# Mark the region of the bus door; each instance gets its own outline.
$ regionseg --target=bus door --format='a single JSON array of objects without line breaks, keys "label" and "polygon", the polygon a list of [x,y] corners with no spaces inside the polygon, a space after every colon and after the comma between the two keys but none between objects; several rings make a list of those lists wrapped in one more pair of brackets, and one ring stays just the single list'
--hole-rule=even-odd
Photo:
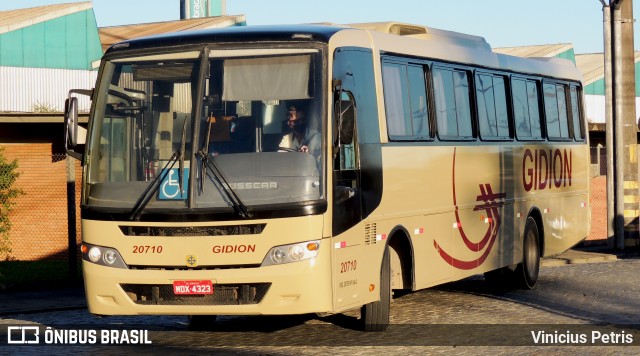
[{"label": "bus door", "polygon": [[358,270],[363,267],[363,262],[360,258],[361,252],[362,236],[364,236],[364,227],[360,223],[362,219],[362,205],[360,187],[360,171],[356,140],[355,119],[355,101],[351,92],[339,90],[334,104],[334,127],[333,180],[334,184],[333,205],[334,264],[334,275],[336,295],[336,309],[358,303],[362,297],[359,292],[362,288]]}]

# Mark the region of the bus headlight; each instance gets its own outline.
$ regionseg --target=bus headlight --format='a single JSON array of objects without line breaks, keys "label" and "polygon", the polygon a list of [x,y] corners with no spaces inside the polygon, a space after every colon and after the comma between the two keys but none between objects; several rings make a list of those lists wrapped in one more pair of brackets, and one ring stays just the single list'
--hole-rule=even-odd
[{"label": "bus headlight", "polygon": [[102,253],[99,248],[95,247],[93,247],[89,249],[89,251],[88,256],[90,261],[97,263],[100,259],[102,255]]},{"label": "bus headlight", "polygon": [[273,247],[267,254],[261,265],[263,266],[275,265],[296,262],[316,257],[320,246],[320,240],[292,244]]},{"label": "bus headlight", "polygon": [[286,255],[284,251],[280,249],[272,249],[270,254],[271,260],[274,264],[278,264],[283,263],[286,258]]},{"label": "bus headlight", "polygon": [[103,261],[107,263],[109,265],[113,265],[117,260],[117,255],[115,251],[113,250],[106,250],[104,254],[104,256]]},{"label": "bus headlight", "polygon": [[292,245],[288,250],[288,257],[293,261],[299,261],[304,258],[305,252],[304,248],[302,246],[298,245]]},{"label": "bus headlight", "polygon": [[81,244],[81,251],[83,260],[100,265],[111,267],[122,268],[128,268],[118,251],[112,248],[98,246],[86,243]]}]

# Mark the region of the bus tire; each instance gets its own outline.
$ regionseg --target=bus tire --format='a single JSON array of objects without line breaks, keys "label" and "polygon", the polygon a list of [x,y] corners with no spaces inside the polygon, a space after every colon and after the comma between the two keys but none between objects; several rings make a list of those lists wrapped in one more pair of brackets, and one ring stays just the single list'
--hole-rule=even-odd
[{"label": "bus tire", "polygon": [[526,222],[523,239],[523,253],[522,262],[517,265],[516,272],[516,281],[520,288],[529,290],[534,288],[538,278],[540,263],[540,240],[539,231],[536,222],[532,217],[528,217]]},{"label": "bus tire", "polygon": [[386,245],[384,252],[381,268],[380,279],[380,300],[378,301],[369,303],[361,307],[361,320],[363,331],[377,332],[384,331],[388,328],[390,318],[391,288],[391,268],[389,247]]}]

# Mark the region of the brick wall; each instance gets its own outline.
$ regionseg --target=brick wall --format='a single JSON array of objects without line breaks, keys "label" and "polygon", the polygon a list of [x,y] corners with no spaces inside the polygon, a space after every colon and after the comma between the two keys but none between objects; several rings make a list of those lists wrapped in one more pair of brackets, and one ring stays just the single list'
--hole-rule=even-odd
[{"label": "brick wall", "polygon": [[[68,256],[67,191],[66,155],[53,153],[52,143],[29,143],[27,144],[3,144],[6,161],[18,160],[18,171],[20,175],[16,182],[15,187],[23,190],[25,194],[16,199],[16,203],[10,217],[13,224],[11,231],[12,251],[10,255],[13,260],[30,261],[48,259],[56,259],[67,260]],[[81,169],[78,161],[74,160],[77,181],[81,181]],[[80,216],[78,207],[77,212],[77,242],[80,243]],[[76,203],[80,202],[80,184],[76,184]]]},{"label": "brick wall", "polygon": [[590,198],[591,216],[591,229],[590,234],[586,240],[588,243],[593,244],[597,242],[605,242],[608,236],[607,229],[607,207],[606,184],[606,176],[596,176],[591,179],[591,194]]}]

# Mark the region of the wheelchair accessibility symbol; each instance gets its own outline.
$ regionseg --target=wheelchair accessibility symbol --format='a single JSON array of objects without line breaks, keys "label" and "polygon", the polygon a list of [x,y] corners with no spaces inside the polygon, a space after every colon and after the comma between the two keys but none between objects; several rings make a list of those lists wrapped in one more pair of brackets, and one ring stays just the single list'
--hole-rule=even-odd
[{"label": "wheelchair accessibility symbol", "polygon": [[[189,170],[188,168],[184,168],[184,173],[182,179],[182,191],[180,191],[180,185],[178,180],[179,174],[178,175],[179,169],[177,168],[172,168],[162,182],[159,191],[158,200],[185,200],[187,197],[188,188]],[[161,174],[164,174],[164,169]]]}]

